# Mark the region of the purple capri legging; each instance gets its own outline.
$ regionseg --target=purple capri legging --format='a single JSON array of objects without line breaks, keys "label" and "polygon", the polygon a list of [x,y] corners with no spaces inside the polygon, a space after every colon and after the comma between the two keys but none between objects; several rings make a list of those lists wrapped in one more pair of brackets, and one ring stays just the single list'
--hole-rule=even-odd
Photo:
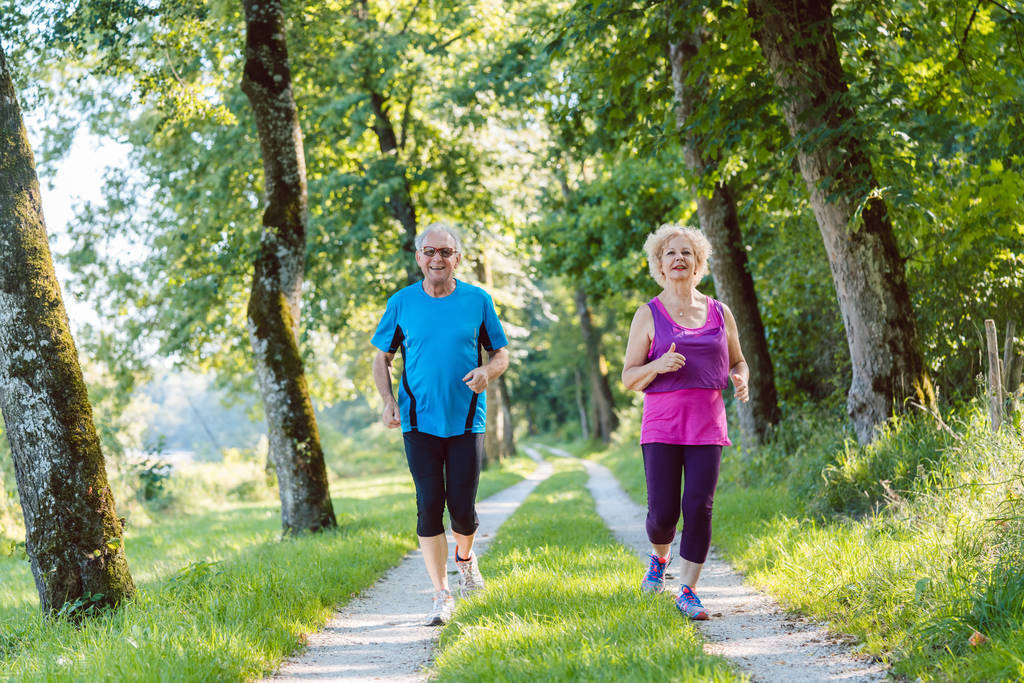
[{"label": "purple capri legging", "polygon": [[681,445],[658,443],[647,443],[642,445],[647,486],[648,508],[646,528],[651,544],[672,544],[681,510],[683,521],[679,551],[682,558],[698,564],[705,561],[710,547],[713,498],[719,473],[722,450],[721,445]]}]

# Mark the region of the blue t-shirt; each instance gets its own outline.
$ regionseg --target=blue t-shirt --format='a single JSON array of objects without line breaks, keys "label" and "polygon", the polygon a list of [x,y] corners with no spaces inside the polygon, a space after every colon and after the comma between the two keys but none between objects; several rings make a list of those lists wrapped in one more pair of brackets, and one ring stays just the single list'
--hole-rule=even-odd
[{"label": "blue t-shirt", "polygon": [[484,433],[486,428],[486,394],[475,394],[462,379],[468,372],[482,364],[481,348],[489,352],[505,347],[508,343],[496,313],[491,297],[481,288],[456,280],[456,289],[445,297],[431,297],[423,289],[421,282],[407,286],[388,299],[386,310],[372,338],[372,344],[381,351],[393,353],[400,348],[404,359],[404,367],[399,389],[398,402],[403,432],[417,431],[441,437],[447,437],[470,433]]}]

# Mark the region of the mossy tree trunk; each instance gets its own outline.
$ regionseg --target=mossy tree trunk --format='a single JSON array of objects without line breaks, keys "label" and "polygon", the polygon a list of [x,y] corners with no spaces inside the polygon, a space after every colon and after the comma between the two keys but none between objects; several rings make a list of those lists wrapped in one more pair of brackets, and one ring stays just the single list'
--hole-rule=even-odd
[{"label": "mossy tree trunk", "polygon": [[135,593],[123,543],[123,522],[118,518],[83,377],[49,250],[34,162],[6,60],[0,49],[0,405],[6,427],[26,530],[26,549],[44,613],[59,611],[64,604],[83,597],[89,605],[115,605]]},{"label": "mossy tree trunk", "polygon": [[[750,369],[749,402],[737,404],[739,420],[745,442],[755,445],[763,443],[770,429],[780,418],[773,366],[744,246],[734,197],[727,185],[716,181],[710,194],[700,193],[697,200],[698,217],[701,229],[711,243],[714,255],[709,264],[717,293],[734,314],[746,361]],[[698,51],[705,40],[700,32],[692,32],[681,40],[669,44],[669,56],[676,108],[676,125],[682,136],[685,163],[694,177],[700,178],[713,168],[712,160],[708,158],[698,135],[686,132],[687,123],[697,104],[705,98],[699,84],[702,77],[691,73]]]},{"label": "mossy tree trunk", "polygon": [[793,137],[801,141],[797,150],[798,163],[810,196],[810,202],[826,247],[851,354],[853,376],[846,406],[860,442],[869,443],[894,410],[903,410],[905,399],[914,398],[929,406],[934,402],[934,394],[924,364],[903,266],[886,203],[877,191],[878,185],[849,95],[833,30],[831,0],[749,0],[748,11],[755,24],[753,30],[780,93],[784,116]]},{"label": "mossy tree trunk", "polygon": [[574,295],[586,356],[586,369],[590,383],[590,394],[594,409],[593,433],[605,443],[609,443],[612,435],[619,425],[619,421],[615,411],[614,402],[609,383],[599,330],[594,327],[586,293],[582,288],[577,288]]},{"label": "mossy tree trunk", "polygon": [[297,339],[306,248],[307,188],[302,136],[292,89],[285,37],[284,15],[281,0],[243,0],[246,22],[246,58],[241,87],[248,98],[256,121],[264,169],[267,202],[246,319],[268,425],[270,455],[276,470],[282,509],[282,527],[286,534],[321,530],[337,526],[329,493],[325,463]]}]

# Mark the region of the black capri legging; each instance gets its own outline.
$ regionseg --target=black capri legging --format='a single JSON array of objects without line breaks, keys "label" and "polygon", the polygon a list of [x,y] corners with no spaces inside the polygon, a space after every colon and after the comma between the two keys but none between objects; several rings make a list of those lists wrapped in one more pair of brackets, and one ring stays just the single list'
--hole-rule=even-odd
[{"label": "black capri legging", "polygon": [[466,536],[474,534],[479,524],[475,502],[483,458],[484,434],[467,434],[450,437],[442,437],[411,431],[403,434],[408,465],[415,483],[417,498],[417,534],[421,537],[433,537],[444,533],[443,512],[447,504],[453,532]]}]

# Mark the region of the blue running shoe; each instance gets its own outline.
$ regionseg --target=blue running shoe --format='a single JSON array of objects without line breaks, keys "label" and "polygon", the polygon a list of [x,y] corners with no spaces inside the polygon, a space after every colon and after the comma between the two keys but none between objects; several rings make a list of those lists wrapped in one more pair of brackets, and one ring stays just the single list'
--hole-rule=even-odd
[{"label": "blue running shoe", "polygon": [[708,620],[708,615],[704,607],[698,598],[689,586],[682,585],[680,589],[680,593],[676,600],[676,606],[684,615],[694,620]]},{"label": "blue running shoe", "polygon": [[661,593],[665,588],[665,581],[664,576],[666,568],[670,562],[670,558],[661,558],[651,552],[650,556],[650,565],[641,585],[641,592]]}]

